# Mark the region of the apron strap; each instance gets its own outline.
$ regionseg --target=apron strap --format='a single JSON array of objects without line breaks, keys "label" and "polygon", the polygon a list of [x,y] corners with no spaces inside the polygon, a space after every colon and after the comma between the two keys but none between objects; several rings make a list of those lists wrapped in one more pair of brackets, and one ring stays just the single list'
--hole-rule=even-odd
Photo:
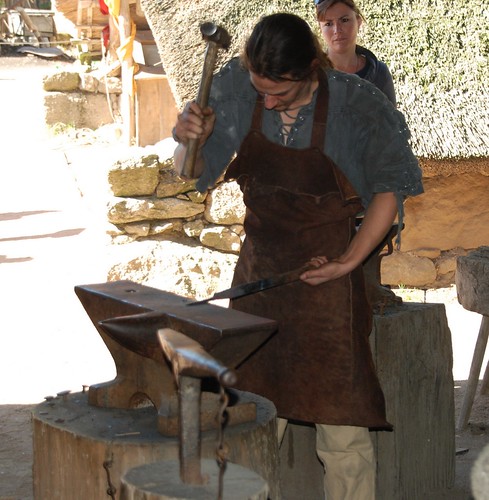
[{"label": "apron strap", "polygon": [[319,69],[317,73],[319,81],[318,94],[315,108],[313,126],[311,137],[311,147],[323,151],[326,131],[327,117],[328,113],[329,93],[327,76],[323,70]]},{"label": "apron strap", "polygon": [[258,131],[261,132],[262,124],[262,117],[264,105],[264,100],[262,95],[258,94],[257,97],[253,113],[251,125],[250,130]]}]

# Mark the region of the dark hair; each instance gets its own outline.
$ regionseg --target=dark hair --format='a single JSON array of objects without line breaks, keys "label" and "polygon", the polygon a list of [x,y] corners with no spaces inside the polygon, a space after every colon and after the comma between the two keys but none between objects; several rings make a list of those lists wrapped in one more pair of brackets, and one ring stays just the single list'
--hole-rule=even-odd
[{"label": "dark hair", "polygon": [[354,0],[323,0],[316,4],[316,9],[317,17],[318,21],[325,21],[325,12],[331,7],[336,4],[341,3],[345,5],[354,11],[356,15],[360,17],[364,21],[366,21],[364,17]]},{"label": "dark hair", "polygon": [[317,38],[306,21],[296,15],[285,13],[279,13],[263,17],[254,28],[246,44],[241,60],[245,68],[261,76],[274,81],[293,80],[301,81],[307,78],[317,66],[327,68],[332,66]]}]

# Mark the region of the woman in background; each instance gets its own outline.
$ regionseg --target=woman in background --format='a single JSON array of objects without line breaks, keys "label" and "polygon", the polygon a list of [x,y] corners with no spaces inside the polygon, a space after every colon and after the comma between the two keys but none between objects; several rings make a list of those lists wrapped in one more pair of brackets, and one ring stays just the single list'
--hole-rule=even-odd
[{"label": "woman in background", "polygon": [[357,38],[359,29],[364,19],[359,9],[353,0],[315,0],[317,17],[323,37],[327,46],[327,53],[335,69],[346,73],[355,74],[377,86],[396,107],[396,98],[392,76],[386,64],[378,60],[372,52],[365,48],[357,45]]}]

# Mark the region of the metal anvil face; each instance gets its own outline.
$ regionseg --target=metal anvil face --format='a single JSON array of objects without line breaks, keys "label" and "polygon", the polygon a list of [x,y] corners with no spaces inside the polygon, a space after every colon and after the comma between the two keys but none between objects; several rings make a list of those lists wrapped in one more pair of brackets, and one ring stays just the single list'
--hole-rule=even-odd
[{"label": "metal anvil face", "polygon": [[[254,351],[276,331],[278,325],[275,321],[233,310],[210,305],[187,307],[191,300],[174,294],[128,281],[118,281],[100,284],[76,286],[75,291],[86,311],[108,348],[115,362],[117,375],[113,381],[92,385],[89,390],[89,403],[95,406],[111,408],[136,408],[149,399],[158,410],[160,431],[171,434],[178,434],[178,426],[176,410],[177,392],[173,374],[158,342],[157,331],[162,328],[170,328],[187,336],[200,343],[209,354],[230,368],[234,368]],[[249,419],[250,411],[244,409],[245,418]],[[204,414],[206,402],[204,397],[202,408]],[[240,417],[237,413],[237,422]]]}]

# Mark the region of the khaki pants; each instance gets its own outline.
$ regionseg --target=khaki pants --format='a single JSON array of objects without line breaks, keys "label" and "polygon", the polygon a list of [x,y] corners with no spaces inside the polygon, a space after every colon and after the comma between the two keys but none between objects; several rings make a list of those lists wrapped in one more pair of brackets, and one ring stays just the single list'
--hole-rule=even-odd
[{"label": "khaki pants", "polygon": [[[368,428],[359,427],[316,424],[316,451],[325,469],[324,482],[325,500],[375,500],[376,463],[371,439]],[[285,419],[277,418],[279,446],[282,442],[288,421]]]}]

